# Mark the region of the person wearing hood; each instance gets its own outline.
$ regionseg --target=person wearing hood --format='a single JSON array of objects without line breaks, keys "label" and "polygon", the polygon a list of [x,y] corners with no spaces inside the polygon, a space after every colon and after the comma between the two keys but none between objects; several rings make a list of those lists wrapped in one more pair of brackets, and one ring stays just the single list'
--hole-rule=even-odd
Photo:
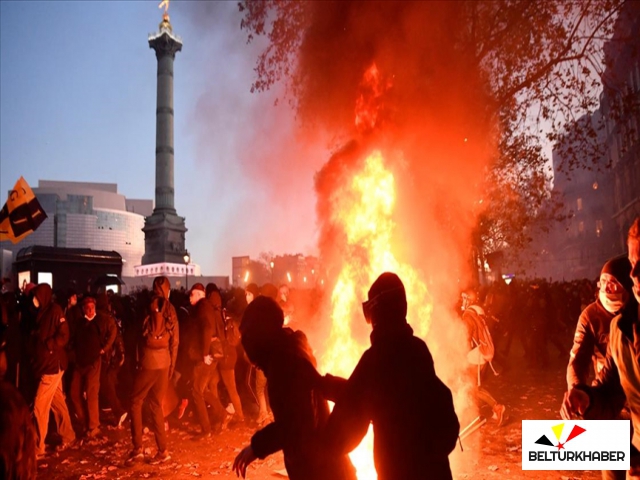
[{"label": "person wearing hood", "polygon": [[316,369],[316,363],[304,333],[283,327],[284,317],[282,310],[274,299],[260,295],[250,303],[244,313],[240,327],[241,342],[250,361],[265,373],[268,380],[268,390],[274,417],[274,421],[252,435],[250,445],[244,448],[235,458],[232,469],[244,479],[248,465],[257,458],[262,459],[282,449],[287,473],[291,480],[355,480],[355,471],[346,453],[335,454],[322,446],[320,433],[329,415],[328,405],[320,390],[321,379]]},{"label": "person wearing hood", "polygon": [[590,366],[593,365],[594,377],[594,384],[603,367],[606,355],[611,321],[617,314],[621,312],[632,296],[632,282],[630,277],[631,265],[626,255],[622,255],[611,259],[604,264],[600,275],[596,300],[585,308],[580,315],[576,329],[567,370],[567,389],[579,384],[587,385],[590,373]]},{"label": "person wearing hood", "polygon": [[[632,437],[630,451],[630,469],[626,478],[638,478],[640,474],[640,303],[640,217],[636,217],[628,233],[627,243],[630,266],[631,291],[634,296],[618,312],[610,322],[608,350],[595,385],[589,386],[583,383],[575,385],[565,393],[560,412],[563,419],[616,419],[626,404],[630,413]],[[602,478],[625,478],[618,471]],[[615,298],[610,299],[611,308],[615,308],[621,299]],[[620,278],[622,284],[627,285],[626,279]],[[613,287],[607,285],[606,289],[613,291]]]},{"label": "person wearing hood", "polygon": [[336,401],[324,432],[325,446],[338,453],[346,453],[355,449],[367,433],[370,422],[373,426],[374,446],[373,457],[379,480],[415,480],[424,479],[451,480],[452,476],[448,456],[454,449],[458,438],[459,424],[454,408],[451,391],[436,375],[433,359],[425,342],[416,336],[407,321],[407,303],[404,285],[398,276],[389,271],[379,276],[368,291],[368,300],[363,303],[363,311],[366,321],[372,325],[371,346],[362,356],[349,379],[345,381],[329,375],[325,376],[325,388]]},{"label": "person wearing hood", "polygon": [[45,440],[48,432],[49,414],[53,411],[59,433],[62,438],[63,447],[74,442],[75,437],[62,387],[62,378],[67,365],[67,357],[65,348],[69,340],[69,329],[60,306],[52,301],[52,290],[48,284],[43,283],[36,286],[33,293],[33,304],[37,311],[35,326],[31,333],[31,355],[33,366],[33,372],[38,380],[38,384],[34,401],[34,414],[38,436],[37,445],[37,455],[45,455]]},{"label": "person wearing hood", "polygon": [[142,412],[143,401],[147,398],[152,419],[152,426],[157,446],[157,453],[153,459],[154,462],[166,462],[172,458],[167,450],[167,441],[162,404],[167,392],[170,379],[173,375],[176,364],[179,341],[179,329],[176,311],[169,301],[170,291],[170,280],[164,276],[154,278],[153,287],[153,296],[149,307],[148,314],[143,323],[142,332],[138,347],[139,363],[132,390],[130,411],[133,448],[126,461],[127,466],[145,459],[142,445],[143,435]]}]

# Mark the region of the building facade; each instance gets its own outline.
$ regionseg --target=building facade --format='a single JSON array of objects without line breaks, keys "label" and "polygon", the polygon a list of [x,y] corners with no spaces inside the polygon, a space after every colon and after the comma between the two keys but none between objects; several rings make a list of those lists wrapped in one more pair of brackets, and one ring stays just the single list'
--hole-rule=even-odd
[{"label": "building facade", "polygon": [[141,264],[145,246],[143,229],[145,216],[150,215],[153,209],[153,200],[128,199],[117,192],[117,184],[55,181],[41,180],[33,191],[48,217],[37,230],[16,245],[6,242],[0,242],[0,249],[12,251],[14,259],[20,249],[33,246],[76,248],[110,251],[114,251],[121,255],[123,263],[122,274],[126,276],[135,276],[134,266]]},{"label": "building facade", "polygon": [[640,25],[640,2],[626,2],[617,19],[612,39],[605,46],[605,63],[606,67],[603,77],[604,88],[601,98],[601,110],[605,119],[606,141],[606,158],[613,171],[614,209],[613,217],[617,225],[620,250],[625,250],[627,232],[635,217],[640,216]]},{"label": "building facade", "polygon": [[316,257],[299,254],[283,254],[257,260],[253,260],[248,256],[232,257],[232,285],[236,287],[245,287],[252,282],[260,286],[269,283],[276,285],[286,285],[296,288],[314,288],[324,282],[319,261]]}]

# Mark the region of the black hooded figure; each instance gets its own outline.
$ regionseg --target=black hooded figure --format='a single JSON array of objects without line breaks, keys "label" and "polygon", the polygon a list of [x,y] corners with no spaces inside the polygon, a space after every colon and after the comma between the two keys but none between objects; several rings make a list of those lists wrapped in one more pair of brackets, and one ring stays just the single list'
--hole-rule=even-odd
[{"label": "black hooded figure", "polygon": [[362,304],[366,321],[372,325],[371,346],[363,355],[346,383],[330,375],[325,376],[326,389],[333,389],[336,403],[325,429],[325,444],[338,453],[349,453],[360,443],[372,422],[374,434],[374,460],[379,480],[423,480],[427,479],[448,480],[452,478],[448,456],[455,446],[459,431],[459,423],[453,405],[451,391],[437,378],[432,357],[426,343],[415,336],[406,319],[407,303],[404,285],[397,275],[387,272],[379,276],[368,291],[368,300]]},{"label": "black hooded figure", "polygon": [[251,444],[241,451],[234,461],[233,468],[236,473],[245,477],[247,466],[257,458],[261,459],[282,449],[288,477],[292,480],[355,480],[355,471],[346,454],[332,454],[326,448],[322,448],[320,433],[329,416],[328,403],[319,391],[321,377],[316,370],[316,363],[304,332],[283,328],[284,315],[276,301],[266,296],[259,296],[249,304],[244,313],[240,327],[241,341],[250,361],[264,372],[268,381],[268,392],[275,421],[255,433],[251,439]]}]

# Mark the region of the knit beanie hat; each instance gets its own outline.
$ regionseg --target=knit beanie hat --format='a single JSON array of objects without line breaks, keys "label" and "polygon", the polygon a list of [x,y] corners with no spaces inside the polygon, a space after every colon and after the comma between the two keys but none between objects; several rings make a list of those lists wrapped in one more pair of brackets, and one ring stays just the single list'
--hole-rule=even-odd
[{"label": "knit beanie hat", "polygon": [[633,284],[630,276],[631,270],[631,265],[626,255],[621,255],[608,260],[602,268],[601,274],[607,273],[613,276],[627,291],[631,293]]},{"label": "knit beanie hat", "polygon": [[253,294],[255,299],[260,293],[258,285],[254,283],[251,283],[246,286],[245,291],[246,291]]}]

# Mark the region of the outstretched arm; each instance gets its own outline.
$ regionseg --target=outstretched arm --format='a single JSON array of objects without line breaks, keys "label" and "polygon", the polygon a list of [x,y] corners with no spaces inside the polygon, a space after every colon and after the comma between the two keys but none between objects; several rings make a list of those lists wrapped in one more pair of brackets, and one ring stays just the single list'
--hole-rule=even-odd
[{"label": "outstretched arm", "polygon": [[[369,356],[365,353],[344,386],[337,389],[338,396],[337,401],[329,418],[324,434],[324,438],[327,448],[333,451],[338,455],[346,454],[356,448],[366,434],[371,420],[371,416],[368,406],[368,401],[370,397],[369,384],[371,374]],[[332,377],[337,380],[334,386],[339,385],[337,377]]]},{"label": "outstretched arm", "polygon": [[569,362],[567,368],[567,384],[569,388],[579,384],[586,384],[591,363],[591,358],[594,352],[595,344],[595,340],[593,331],[584,313],[580,315],[575,331],[572,349],[571,349]]}]

